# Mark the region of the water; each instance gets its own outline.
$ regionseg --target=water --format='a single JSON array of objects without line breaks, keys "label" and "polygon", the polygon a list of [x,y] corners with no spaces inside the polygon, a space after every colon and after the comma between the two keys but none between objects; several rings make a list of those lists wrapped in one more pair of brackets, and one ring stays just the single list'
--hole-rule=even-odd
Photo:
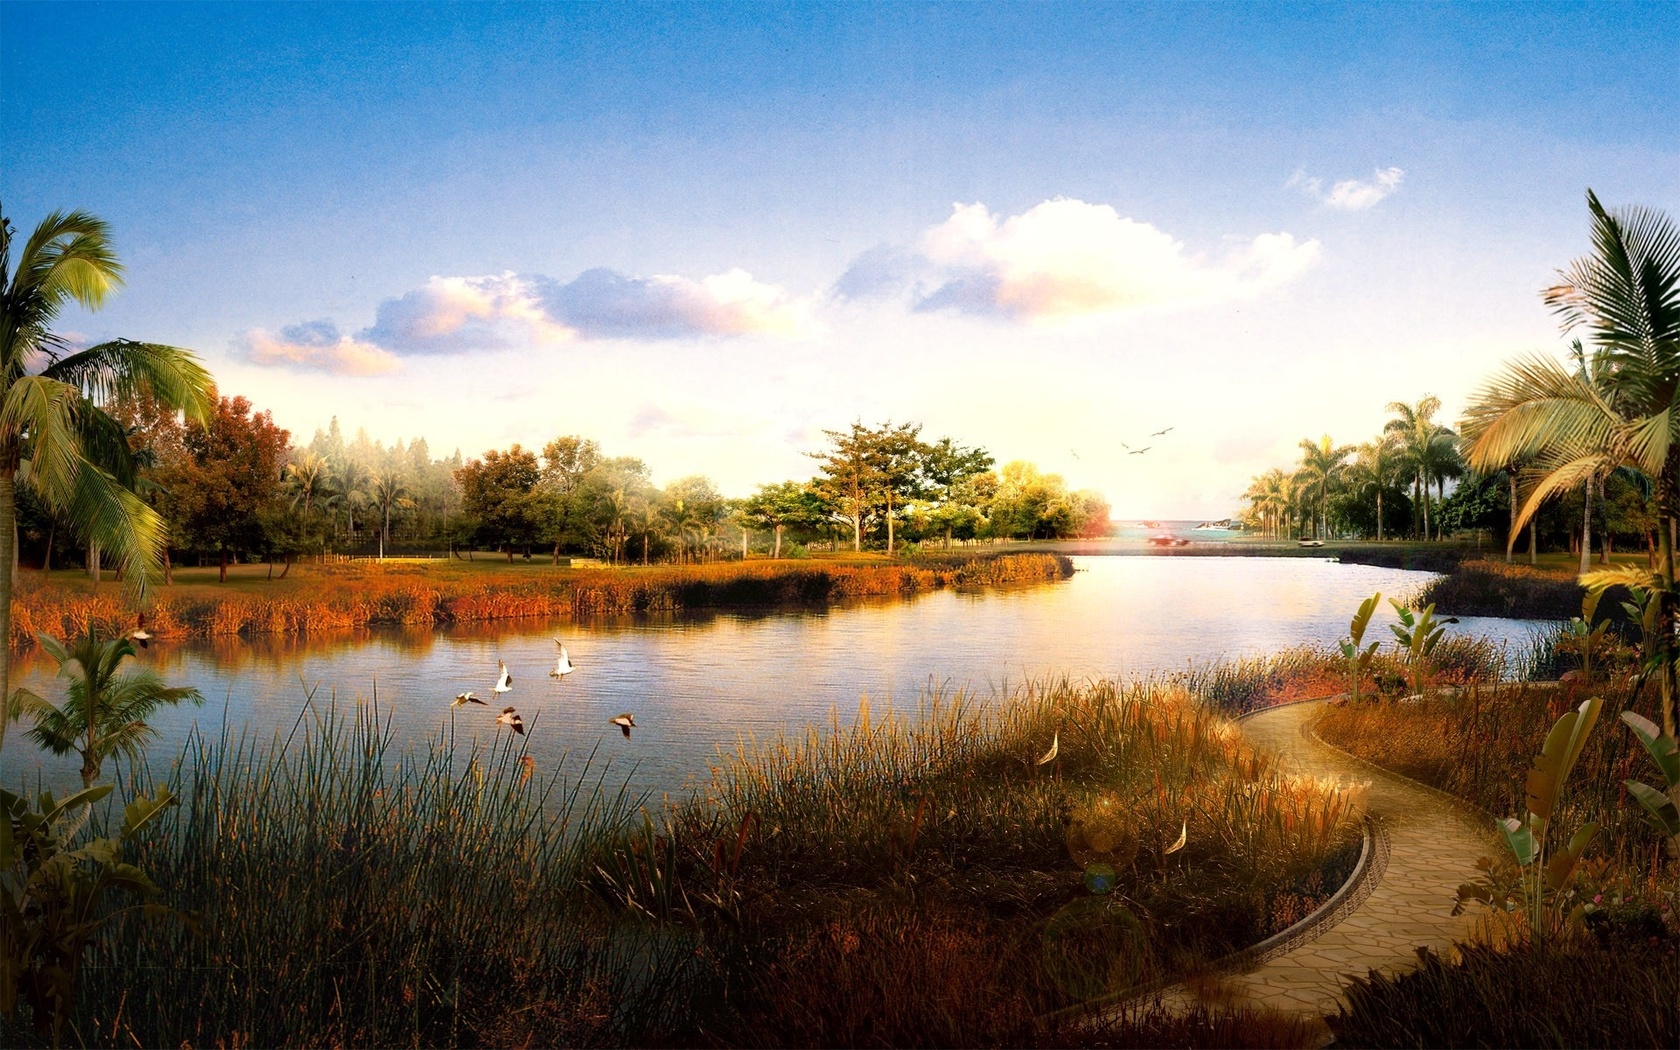
[{"label": "water", "polygon": [[[860,698],[868,695],[873,710],[913,711],[929,683],[996,697],[1024,679],[1047,676],[1138,676],[1304,644],[1330,645],[1343,636],[1355,607],[1373,591],[1404,598],[1430,579],[1432,574],[1299,558],[1193,558],[1087,557],[1070,581],[1030,588],[930,593],[911,600],[850,605],[822,610],[556,625],[530,620],[447,630],[387,630],[322,636],[159,642],[141,656],[172,685],[194,685],[208,698],[204,708],[162,709],[153,720],[161,738],[153,753],[168,761],[195,721],[213,736],[226,721],[267,734],[292,727],[311,688],[319,700],[377,697],[400,742],[420,742],[454,723],[457,739],[493,738],[495,712],[512,703],[530,728],[530,751],[542,768],[595,747],[611,764],[610,777],[656,792],[681,790],[744,735],[765,738],[783,729],[853,718]],[[8,785],[40,773],[55,787],[72,783],[80,760],[37,753],[10,728],[0,775]],[[1521,654],[1542,623],[1466,617],[1450,630],[1485,636]],[[62,696],[51,661],[37,652],[23,662],[20,683],[57,702]],[[510,666],[515,688],[499,703],[490,691],[499,657]],[[559,636],[579,670],[561,681],[550,677]],[[638,727],[628,741],[607,721],[621,712],[634,712]],[[454,694],[470,689],[492,706],[450,709]],[[1390,642],[1387,602],[1366,637]]]}]

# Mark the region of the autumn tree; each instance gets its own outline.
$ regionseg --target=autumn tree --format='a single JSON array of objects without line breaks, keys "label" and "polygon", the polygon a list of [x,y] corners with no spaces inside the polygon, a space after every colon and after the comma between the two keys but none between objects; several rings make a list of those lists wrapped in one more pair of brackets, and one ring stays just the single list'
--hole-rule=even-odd
[{"label": "autumn tree", "polygon": [[275,425],[270,412],[253,412],[249,399],[220,397],[204,424],[188,423],[182,436],[185,459],[159,471],[171,521],[179,527],[178,542],[185,548],[216,553],[220,580],[225,583],[228,562],[242,552],[260,549],[264,545],[260,513],[282,497],[282,470],[289,442],[289,432]]}]

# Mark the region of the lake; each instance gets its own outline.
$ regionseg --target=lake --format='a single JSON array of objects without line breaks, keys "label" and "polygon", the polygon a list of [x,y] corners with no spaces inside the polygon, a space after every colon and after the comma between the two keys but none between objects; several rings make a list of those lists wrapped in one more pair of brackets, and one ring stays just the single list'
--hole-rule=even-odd
[{"label": "lake", "polygon": [[[440,630],[377,630],[317,636],[156,642],[140,656],[172,685],[194,685],[208,698],[203,708],[165,709],[152,721],[162,736],[153,755],[169,760],[195,721],[213,736],[224,721],[267,734],[292,727],[311,688],[318,701],[378,697],[399,742],[421,742],[454,722],[458,741],[493,737],[495,712],[510,703],[530,727],[530,751],[542,768],[598,746],[615,779],[655,792],[680,790],[737,740],[825,722],[836,712],[849,722],[864,695],[874,711],[914,711],[929,683],[995,698],[1026,678],[1140,676],[1303,644],[1330,645],[1343,636],[1356,605],[1375,590],[1403,599],[1433,577],[1428,573],[1297,558],[1081,557],[1074,577],[1062,583],[972,592],[939,591],[908,599],[759,613],[704,613],[666,618],[551,624],[531,619]],[[73,784],[80,759],[40,754],[10,727],[0,777],[9,786],[41,774],[52,787]],[[1481,635],[1523,653],[1542,622],[1466,617],[1449,631]],[[57,702],[62,696],[52,661],[36,651],[21,661],[18,682]],[[562,680],[552,679],[557,637],[565,641],[577,671]],[[507,661],[515,686],[499,704],[491,692],[499,659]],[[450,709],[454,694],[470,689],[492,706]],[[639,726],[627,741],[607,719],[628,710]],[[1373,626],[1367,637],[1393,644],[1386,627]],[[1394,622],[1385,601],[1380,623]]]}]

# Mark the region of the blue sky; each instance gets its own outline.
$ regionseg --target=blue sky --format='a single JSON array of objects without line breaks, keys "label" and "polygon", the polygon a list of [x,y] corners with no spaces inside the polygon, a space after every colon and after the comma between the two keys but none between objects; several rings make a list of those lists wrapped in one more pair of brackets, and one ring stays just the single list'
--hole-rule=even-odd
[{"label": "blue sky", "polygon": [[[1454,415],[1480,379],[1513,354],[1564,344],[1537,294],[1555,269],[1586,249],[1584,191],[1680,213],[1680,7],[1673,5],[764,5],[724,6],[23,4],[0,2],[0,201],[20,228],[54,208],[83,207],[111,221],[130,274],[127,289],[98,314],[67,317],[64,327],[90,339],[121,335],[197,348],[229,391],[248,395],[304,440],[333,415],[386,441],[423,434],[437,451],[537,444],[574,431],[648,460],[660,480],[704,472],[735,494],[760,482],[807,475],[822,427],[904,418],[1104,491],[1122,516],[1225,516],[1253,473],[1288,461],[1302,436],[1363,440],[1379,428],[1387,401],[1440,394]],[[1119,447],[1168,424],[1175,431],[1141,458]]]}]

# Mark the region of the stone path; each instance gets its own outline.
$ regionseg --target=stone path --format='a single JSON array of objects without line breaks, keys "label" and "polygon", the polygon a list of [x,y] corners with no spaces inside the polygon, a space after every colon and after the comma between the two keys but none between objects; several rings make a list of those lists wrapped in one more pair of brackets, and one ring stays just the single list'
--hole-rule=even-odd
[{"label": "stone path", "polygon": [[1320,701],[1271,709],[1247,719],[1242,728],[1257,749],[1279,753],[1287,766],[1305,774],[1371,781],[1369,810],[1387,832],[1390,849],[1385,873],[1360,907],[1315,939],[1248,972],[1225,979],[1217,989],[1220,999],[1316,1017],[1336,1012],[1344,974],[1362,975],[1371,969],[1402,969],[1416,964],[1415,948],[1421,945],[1443,948],[1468,934],[1471,916],[1451,917],[1457,886],[1473,877],[1475,861],[1496,851],[1492,829],[1478,826],[1441,795],[1356,761],[1306,735],[1303,730],[1324,710]]}]

